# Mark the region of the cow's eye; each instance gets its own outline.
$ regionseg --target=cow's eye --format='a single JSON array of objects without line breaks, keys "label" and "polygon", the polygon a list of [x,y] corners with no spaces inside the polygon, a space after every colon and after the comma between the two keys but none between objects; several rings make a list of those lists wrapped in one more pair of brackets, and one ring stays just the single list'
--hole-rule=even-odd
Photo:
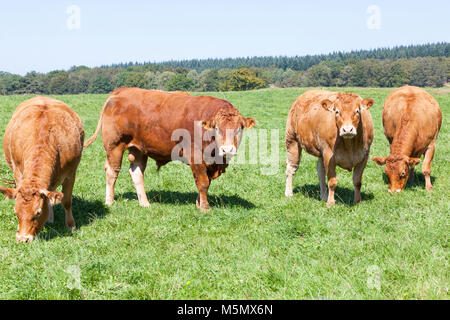
[{"label": "cow's eye", "polygon": [[36,211],[35,216],[38,217],[42,214],[42,209],[40,208]]},{"label": "cow's eye", "polygon": [[339,110],[336,109],[335,111],[336,115],[339,115],[340,114]]},{"label": "cow's eye", "polygon": [[406,174],[405,171],[402,171],[402,173],[400,175],[401,178],[404,178]]},{"label": "cow's eye", "polygon": [[355,114],[359,114],[360,113],[359,109],[356,109]]}]

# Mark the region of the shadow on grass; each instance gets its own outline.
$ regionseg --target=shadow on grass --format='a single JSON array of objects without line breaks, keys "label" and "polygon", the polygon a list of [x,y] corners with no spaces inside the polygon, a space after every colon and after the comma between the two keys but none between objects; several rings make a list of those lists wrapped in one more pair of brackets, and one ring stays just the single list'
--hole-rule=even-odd
[{"label": "shadow on grass", "polygon": [[[158,191],[153,191],[147,192],[147,196],[151,204],[153,202],[165,204],[182,204],[195,205],[198,193],[194,192],[185,192],[171,191],[162,190]],[[239,206],[243,208],[250,209],[255,208],[255,205],[253,203],[246,200],[237,195],[233,195],[229,196],[225,195],[219,196],[208,194],[208,201],[211,207],[211,208],[218,207],[222,207]],[[135,192],[127,192],[119,196],[130,200],[138,200],[137,196]]]},{"label": "shadow on grass", "polygon": [[[77,229],[85,225],[91,224],[94,220],[103,218],[109,211],[108,207],[106,207],[102,201],[96,200],[87,200],[74,196],[72,200],[72,210]],[[53,207],[54,215],[54,223],[50,224],[46,224],[45,229],[41,232],[39,236],[41,239],[50,240],[57,237],[71,236],[73,234],[65,227],[65,212],[63,207],[60,204]]]},{"label": "shadow on grass", "polygon": [[[422,172],[415,172],[415,177],[414,182],[407,182],[405,189],[408,189],[420,187],[425,188],[425,178]],[[384,182],[386,186],[387,184],[388,186],[389,182],[387,175],[383,172],[382,176]],[[434,176],[430,176],[430,179],[433,186],[436,178]]]},{"label": "shadow on grass", "polygon": [[[352,189],[337,186],[335,193],[335,199],[338,204],[340,202],[348,205],[352,206],[356,204],[353,202],[354,198],[354,190]],[[321,201],[320,194],[320,185],[307,184],[299,187],[295,187],[293,191],[295,195],[295,193],[302,193],[304,196]],[[370,192],[366,192],[362,191],[361,193],[362,201],[368,201],[374,199],[374,195]]]}]

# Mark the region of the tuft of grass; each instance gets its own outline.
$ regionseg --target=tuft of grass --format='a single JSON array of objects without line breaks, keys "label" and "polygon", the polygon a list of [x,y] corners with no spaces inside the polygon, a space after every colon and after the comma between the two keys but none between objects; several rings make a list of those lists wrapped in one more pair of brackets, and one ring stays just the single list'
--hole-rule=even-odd
[{"label": "tuft of grass", "polygon": [[[285,167],[284,127],[290,105],[306,88],[268,89],[246,92],[223,92],[209,94],[228,100],[246,116],[254,117],[260,122],[257,128],[279,129],[279,171],[273,175],[262,175],[259,165],[231,165],[225,174],[213,182],[209,192],[211,211],[207,214],[199,212],[195,205],[197,191],[189,167],[180,163],[170,163],[157,174],[155,163],[151,159],[145,174],[145,185],[151,204],[150,208],[139,207],[133,184],[127,172],[128,165],[125,157],[116,187],[116,201],[112,207],[104,207],[105,177],[103,167],[105,155],[100,139],[84,152],[75,184],[73,210],[78,230],[71,234],[65,230],[62,206],[55,206],[55,223],[46,226],[36,242],[29,244],[15,244],[17,220],[13,210],[13,202],[0,198],[0,299],[345,299],[448,299],[449,275],[449,225],[450,167],[448,161],[450,135],[449,130],[450,94],[441,90],[427,89],[439,101],[443,114],[443,122],[432,167],[433,192],[426,192],[420,168],[416,169],[416,182],[394,197],[388,193],[382,169],[370,160],[363,175],[362,204],[352,205],[353,187],[350,173],[338,169],[337,204],[329,210],[320,200],[315,158],[304,152],[299,169],[294,179],[294,198],[289,200],[284,197]],[[389,149],[381,123],[382,104],[392,89],[366,88],[331,88],[374,98],[376,103],[370,110],[374,120],[375,135],[370,155],[386,155]],[[55,96],[70,106],[82,117],[87,138],[94,132],[101,108],[108,95]],[[0,127],[3,132],[16,107],[31,96],[0,97]],[[12,179],[12,174],[2,156],[0,163],[0,176]],[[379,278],[379,287],[370,285]]]}]

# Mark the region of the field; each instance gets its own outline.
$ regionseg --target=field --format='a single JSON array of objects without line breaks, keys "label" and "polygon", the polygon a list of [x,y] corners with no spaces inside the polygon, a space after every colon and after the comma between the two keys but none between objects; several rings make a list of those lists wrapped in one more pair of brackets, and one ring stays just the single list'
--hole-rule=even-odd
[{"label": "field", "polygon": [[[329,210],[320,200],[315,158],[304,153],[300,167],[294,179],[294,199],[285,199],[285,159],[284,130],[288,109],[295,98],[307,89],[271,89],[243,92],[209,93],[228,100],[244,114],[260,121],[256,129],[279,129],[279,171],[272,175],[262,175],[258,164],[232,164],[224,175],[213,182],[209,192],[211,211],[206,214],[197,210],[195,203],[197,192],[189,167],[180,163],[170,163],[157,174],[155,162],[150,160],[145,175],[145,185],[151,208],[140,208],[129,173],[126,157],[116,187],[116,201],[112,207],[104,207],[105,176],[103,168],[105,156],[100,139],[85,151],[78,172],[74,193],[74,215],[78,229],[72,234],[65,230],[63,209],[59,204],[55,209],[55,223],[46,226],[36,241],[30,244],[15,244],[17,222],[12,201],[0,198],[0,299],[449,299],[449,257],[450,167],[448,156],[450,149],[450,91],[446,89],[426,89],[439,101],[443,114],[443,122],[432,167],[433,192],[425,192],[421,164],[416,169],[416,182],[394,197],[388,193],[384,170],[370,160],[363,176],[363,203],[353,206],[353,187],[350,172],[338,169],[337,204]],[[73,108],[82,118],[87,138],[94,133],[100,110],[108,95],[80,95],[76,96],[54,96]],[[381,120],[382,103],[392,89],[344,88],[361,96],[374,98],[376,103],[370,110],[374,120],[375,135],[370,155],[384,156],[388,154],[388,143],[384,136]],[[31,96],[0,97],[0,131],[3,135],[7,123],[18,104]],[[0,159],[0,177],[13,178],[2,154]]]}]

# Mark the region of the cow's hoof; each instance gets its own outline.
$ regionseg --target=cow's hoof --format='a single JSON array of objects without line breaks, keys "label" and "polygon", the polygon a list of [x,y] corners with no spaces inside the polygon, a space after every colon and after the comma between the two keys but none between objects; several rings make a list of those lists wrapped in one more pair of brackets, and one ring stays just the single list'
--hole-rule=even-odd
[{"label": "cow's hoof", "polygon": [[66,224],[67,229],[72,232],[76,230],[76,228],[75,221],[73,220],[69,221],[67,221]]},{"label": "cow's hoof", "polygon": [[145,208],[149,208],[150,207],[150,203],[149,202],[145,202],[143,203],[139,203],[140,206]]},{"label": "cow's hoof", "polygon": [[330,208],[335,205],[335,201],[328,201],[326,204],[327,208]]},{"label": "cow's hoof", "polygon": [[206,204],[200,204],[199,201],[196,201],[196,205],[198,209],[202,212],[206,213],[210,211],[210,207],[208,203]]},{"label": "cow's hoof", "polygon": [[207,207],[201,207],[199,208],[202,213],[208,213],[210,211],[210,207],[209,206]]},{"label": "cow's hoof", "polygon": [[427,186],[426,189],[428,191],[433,191],[433,187],[431,186]]},{"label": "cow's hoof", "polygon": [[113,201],[106,201],[105,204],[107,206],[113,206],[111,205],[115,202]]},{"label": "cow's hoof", "polygon": [[293,197],[293,192],[291,191],[287,191],[286,189],[285,194],[285,196],[289,198]]}]

